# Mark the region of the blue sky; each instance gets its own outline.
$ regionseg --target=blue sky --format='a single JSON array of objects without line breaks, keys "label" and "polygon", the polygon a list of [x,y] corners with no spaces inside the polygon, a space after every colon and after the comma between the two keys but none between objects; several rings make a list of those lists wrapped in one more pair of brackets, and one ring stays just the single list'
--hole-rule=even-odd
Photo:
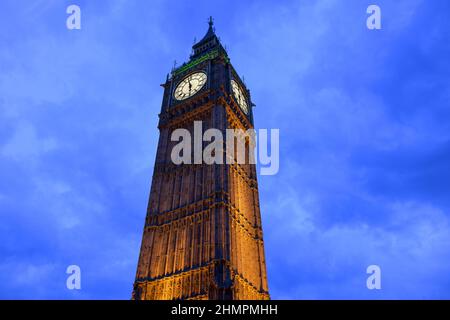
[{"label": "blue sky", "polygon": [[[194,38],[200,39],[206,33],[208,16],[213,15],[217,32],[226,46],[232,62],[253,94],[256,128],[280,128],[280,172],[275,176],[259,176],[260,193],[270,293],[274,299],[341,299],[450,298],[450,21],[448,0],[419,0],[217,1],[29,1],[5,0],[0,3],[0,298],[99,299],[129,299],[135,273],[158,136],[157,121],[162,95],[161,84],[175,61],[187,61]],[[382,9],[382,31],[369,31],[366,27],[366,7],[374,2]],[[373,263],[382,267],[382,290],[372,292],[366,288],[366,268]],[[82,12],[82,29],[70,31],[65,27],[67,5],[78,4]],[[82,290],[66,290],[66,267],[72,264],[81,266]]]}]

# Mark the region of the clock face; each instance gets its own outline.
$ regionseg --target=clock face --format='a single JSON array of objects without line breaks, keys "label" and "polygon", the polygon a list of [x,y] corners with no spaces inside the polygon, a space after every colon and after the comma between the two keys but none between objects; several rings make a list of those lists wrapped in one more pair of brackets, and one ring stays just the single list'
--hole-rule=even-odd
[{"label": "clock face", "polygon": [[202,72],[198,72],[190,75],[185,78],[179,83],[174,92],[174,96],[176,100],[184,100],[192,96],[198,92],[206,83],[207,77],[206,73]]},{"label": "clock face", "polygon": [[248,106],[245,95],[243,93],[241,88],[235,80],[231,80],[231,84],[233,93],[240,107],[244,112],[244,113],[248,114]]}]

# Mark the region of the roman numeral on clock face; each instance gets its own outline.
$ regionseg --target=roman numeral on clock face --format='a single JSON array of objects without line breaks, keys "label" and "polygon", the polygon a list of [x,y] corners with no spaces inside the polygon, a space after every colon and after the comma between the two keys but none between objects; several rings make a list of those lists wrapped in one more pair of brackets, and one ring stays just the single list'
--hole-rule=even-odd
[{"label": "roman numeral on clock face", "polygon": [[181,80],[175,89],[174,96],[176,100],[184,100],[194,95],[203,88],[206,82],[207,78],[206,73],[202,72],[198,72],[190,75]]}]

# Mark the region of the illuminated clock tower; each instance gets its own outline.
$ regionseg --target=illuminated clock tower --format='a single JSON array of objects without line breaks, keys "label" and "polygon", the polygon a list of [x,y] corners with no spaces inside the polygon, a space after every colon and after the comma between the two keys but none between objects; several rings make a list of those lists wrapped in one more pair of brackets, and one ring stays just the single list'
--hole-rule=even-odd
[{"label": "illuminated clock tower", "polygon": [[[174,164],[171,158],[172,148],[178,143],[171,140],[171,135],[174,130],[181,128],[194,132],[194,122],[201,121],[203,131],[212,128],[218,129],[225,135],[226,129],[240,129],[245,131],[253,128],[252,104],[249,91],[239,77],[214,31],[212,18],[205,37],[193,46],[193,52],[188,62],[173,70],[163,86],[164,92],[158,127],[160,134],[136,277],[132,297],[137,300],[176,299],[269,299],[256,170],[255,164],[234,162],[221,164],[192,163]],[[245,147],[247,152],[253,143],[246,141]]]}]

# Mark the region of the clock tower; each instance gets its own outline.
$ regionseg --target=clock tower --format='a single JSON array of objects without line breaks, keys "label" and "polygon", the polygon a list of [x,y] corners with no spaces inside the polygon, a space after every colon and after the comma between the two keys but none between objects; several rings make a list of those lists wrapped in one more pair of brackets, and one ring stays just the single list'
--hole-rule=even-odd
[{"label": "clock tower", "polygon": [[[226,51],[214,31],[212,18],[210,18],[208,31],[202,39],[194,45],[190,60],[172,71],[163,85],[164,90],[158,128],[160,133],[139,259],[132,297],[137,300],[146,299],[154,300],[159,299],[269,299],[256,170],[254,161],[240,163],[233,153],[231,161],[209,164],[201,162],[176,164],[171,159],[172,149],[176,145],[171,134],[177,129],[187,129],[194,137],[194,128],[201,121],[201,130],[217,129],[225,135],[227,129],[242,130],[253,130],[253,113],[250,93],[232,65]],[[245,144],[246,154],[252,154],[253,140],[246,139]],[[198,150],[192,146],[193,159]],[[205,142],[201,141],[200,146],[205,148]]]}]

